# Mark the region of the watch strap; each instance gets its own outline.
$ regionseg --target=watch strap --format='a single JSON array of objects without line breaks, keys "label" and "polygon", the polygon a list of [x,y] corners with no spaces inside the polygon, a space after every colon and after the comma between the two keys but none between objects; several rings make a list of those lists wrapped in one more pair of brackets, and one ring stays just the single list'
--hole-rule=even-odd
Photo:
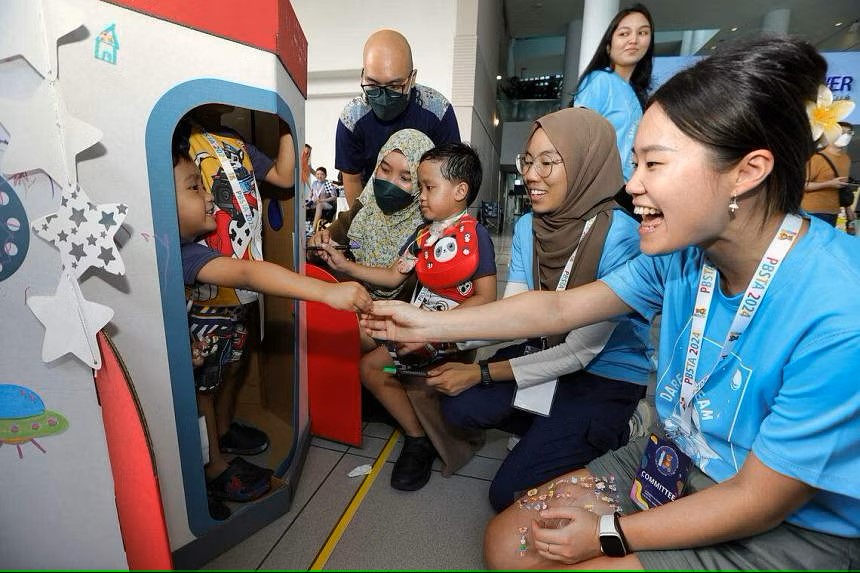
[{"label": "watch strap", "polygon": [[488,360],[479,360],[478,363],[480,371],[480,384],[483,386],[489,386],[493,384],[493,380],[490,374],[488,364]]},{"label": "watch strap", "polygon": [[598,532],[601,551],[606,555],[610,557],[625,557],[629,552],[627,541],[620,526],[619,514],[617,512],[612,514],[605,514],[600,516],[599,521]]}]

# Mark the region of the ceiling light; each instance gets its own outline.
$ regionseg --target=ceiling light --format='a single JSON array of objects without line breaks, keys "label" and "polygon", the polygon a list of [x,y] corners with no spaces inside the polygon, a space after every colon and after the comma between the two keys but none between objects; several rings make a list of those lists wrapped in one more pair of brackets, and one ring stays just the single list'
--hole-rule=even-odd
[{"label": "ceiling light", "polygon": [[736,32],[738,29],[738,27],[732,27],[730,31],[732,32]]},{"label": "ceiling light", "polygon": [[836,22],[834,25],[834,27],[838,27],[842,26],[843,23],[841,22]]},{"label": "ceiling light", "polygon": [[502,78],[502,76],[501,75],[497,75],[496,78],[496,80],[501,80]]}]

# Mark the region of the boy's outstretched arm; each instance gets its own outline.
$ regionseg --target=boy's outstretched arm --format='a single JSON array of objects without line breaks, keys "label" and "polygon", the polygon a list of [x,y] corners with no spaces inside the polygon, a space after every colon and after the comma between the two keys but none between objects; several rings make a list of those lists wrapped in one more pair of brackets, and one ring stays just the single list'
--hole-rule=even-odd
[{"label": "boy's outstretched arm", "polygon": [[295,183],[295,167],[296,163],[294,138],[287,123],[280,119],[279,124],[279,144],[278,153],[272,166],[265,175],[264,180],[274,185],[285,188],[293,187]]},{"label": "boy's outstretched arm", "polygon": [[198,279],[202,282],[222,286],[252,290],[266,294],[304,300],[322,302],[337,309],[352,311],[369,311],[372,300],[364,287],[355,282],[341,283],[330,283],[296,273],[278,265],[267,261],[251,261],[235,259],[227,257],[218,257],[210,261],[199,270]]}]

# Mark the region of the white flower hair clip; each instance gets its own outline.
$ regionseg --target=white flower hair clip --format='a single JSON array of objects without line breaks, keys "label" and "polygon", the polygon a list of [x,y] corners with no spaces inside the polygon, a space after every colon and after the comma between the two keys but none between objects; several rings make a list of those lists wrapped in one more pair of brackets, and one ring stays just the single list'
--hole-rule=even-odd
[{"label": "white flower hair clip", "polygon": [[851,114],[855,106],[854,102],[846,99],[834,101],[832,91],[825,85],[820,85],[818,90],[817,101],[807,103],[807,112],[810,122],[813,140],[817,141],[823,134],[828,144],[832,142],[843,133],[839,122]]}]

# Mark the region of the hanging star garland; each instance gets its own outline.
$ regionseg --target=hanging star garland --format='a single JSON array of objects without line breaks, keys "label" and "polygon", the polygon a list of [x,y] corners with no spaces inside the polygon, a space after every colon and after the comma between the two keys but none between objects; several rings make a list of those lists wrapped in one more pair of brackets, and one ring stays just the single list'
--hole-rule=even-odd
[{"label": "hanging star garland", "polygon": [[112,319],[113,310],[106,306],[88,301],[84,298],[77,280],[68,272],[64,270],[54,296],[31,296],[27,298],[26,304],[45,327],[45,335],[42,348],[42,361],[50,362],[68,353],[73,354],[92,368],[97,369],[101,368],[101,358],[95,335]]},{"label": "hanging star garland", "polygon": [[55,181],[62,185],[77,182],[75,156],[98,142],[102,137],[102,131],[72,116],[67,110],[57,82],[42,82],[30,99],[22,101],[0,98],[0,121],[9,133],[9,144],[0,164],[0,170],[4,173],[19,173],[41,168]]},{"label": "hanging star garland", "polygon": [[58,210],[35,221],[32,228],[35,233],[58,247],[63,270],[54,296],[31,296],[26,303],[46,329],[41,358],[48,363],[69,352],[94,368],[100,368],[101,360],[95,334],[113,317],[113,309],[85,300],[78,284],[79,277],[92,266],[117,275],[124,274],[125,268],[113,238],[127,215],[127,206],[120,203],[95,204],[77,183],[76,156],[102,139],[101,131],[71,115],[66,107],[58,72],[58,39],[79,28],[83,20],[81,13],[66,0],[0,0],[0,22],[15,23],[14,33],[0,34],[0,61],[21,56],[45,79],[26,99],[0,99],[0,123],[8,133],[8,145],[0,160],[0,172],[14,175],[40,169],[63,189]]},{"label": "hanging star garland", "polygon": [[127,214],[127,205],[120,203],[94,204],[81,187],[69,185],[63,190],[58,211],[36,220],[32,224],[33,231],[40,237],[52,243],[59,250],[63,267],[77,279],[90,267],[100,268],[112,274],[123,275],[125,271],[124,264],[114,241],[114,236],[121,226]]},{"label": "hanging star garland", "polygon": [[15,22],[14,34],[9,30],[0,35],[0,61],[20,54],[45,78],[52,80],[57,78],[57,40],[80,27],[83,21],[82,14],[65,0],[1,0],[0,5],[0,22]]}]

